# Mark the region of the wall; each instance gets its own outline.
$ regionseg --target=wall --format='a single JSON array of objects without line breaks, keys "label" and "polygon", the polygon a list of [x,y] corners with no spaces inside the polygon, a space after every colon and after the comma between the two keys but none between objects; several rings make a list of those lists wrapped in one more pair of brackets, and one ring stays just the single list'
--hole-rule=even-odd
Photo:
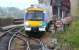
[{"label": "wall", "polygon": [[79,0],[71,0],[71,12],[72,16],[79,16]]}]

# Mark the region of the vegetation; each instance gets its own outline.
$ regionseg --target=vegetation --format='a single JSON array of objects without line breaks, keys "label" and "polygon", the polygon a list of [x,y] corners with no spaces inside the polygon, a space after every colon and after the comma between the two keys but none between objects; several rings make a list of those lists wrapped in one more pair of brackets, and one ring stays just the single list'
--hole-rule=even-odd
[{"label": "vegetation", "polygon": [[0,7],[0,27],[7,26],[13,24],[13,19],[16,18],[23,18],[24,14],[24,11],[14,7]]},{"label": "vegetation", "polygon": [[24,11],[14,7],[0,7],[0,18],[5,18],[9,17],[18,18],[23,18],[24,14]]},{"label": "vegetation", "polygon": [[79,39],[78,41],[79,37],[79,19],[77,16],[78,19],[74,20],[71,27],[70,26],[70,30],[66,33],[68,34],[65,38],[67,41],[72,42],[73,45],[77,47],[79,47]]},{"label": "vegetation", "polygon": [[[75,18],[70,27],[69,26],[69,30],[68,28],[67,31],[59,34],[59,39],[62,39],[60,40],[70,44],[71,46],[70,47],[74,49],[72,50],[79,50],[79,17],[75,17]],[[62,43],[62,42],[61,41],[61,43]]]},{"label": "vegetation", "polygon": [[9,18],[0,18],[0,27],[11,25],[13,24],[13,18],[11,17],[7,17]]}]

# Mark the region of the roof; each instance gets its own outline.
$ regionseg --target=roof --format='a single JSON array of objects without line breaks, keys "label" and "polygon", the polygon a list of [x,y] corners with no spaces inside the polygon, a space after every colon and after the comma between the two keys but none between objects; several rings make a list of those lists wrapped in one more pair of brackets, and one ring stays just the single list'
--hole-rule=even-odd
[{"label": "roof", "polygon": [[44,11],[44,9],[42,8],[28,8],[27,11]]},{"label": "roof", "polygon": [[43,7],[30,7],[26,9],[25,12],[30,11],[28,12],[33,11],[47,11],[47,8]]}]

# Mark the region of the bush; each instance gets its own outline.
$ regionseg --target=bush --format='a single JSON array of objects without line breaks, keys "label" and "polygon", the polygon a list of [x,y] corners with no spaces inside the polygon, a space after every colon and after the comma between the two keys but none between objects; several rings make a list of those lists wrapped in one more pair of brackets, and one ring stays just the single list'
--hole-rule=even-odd
[{"label": "bush", "polygon": [[0,27],[7,26],[13,24],[13,18],[0,18]]}]

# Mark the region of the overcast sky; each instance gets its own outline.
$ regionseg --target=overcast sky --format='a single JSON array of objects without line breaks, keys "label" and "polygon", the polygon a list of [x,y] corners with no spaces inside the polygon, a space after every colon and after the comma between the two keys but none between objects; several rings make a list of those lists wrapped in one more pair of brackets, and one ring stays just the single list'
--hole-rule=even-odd
[{"label": "overcast sky", "polygon": [[0,6],[3,7],[16,7],[22,9],[23,9],[27,7],[32,4],[37,4],[39,2],[36,0],[0,0]]}]

